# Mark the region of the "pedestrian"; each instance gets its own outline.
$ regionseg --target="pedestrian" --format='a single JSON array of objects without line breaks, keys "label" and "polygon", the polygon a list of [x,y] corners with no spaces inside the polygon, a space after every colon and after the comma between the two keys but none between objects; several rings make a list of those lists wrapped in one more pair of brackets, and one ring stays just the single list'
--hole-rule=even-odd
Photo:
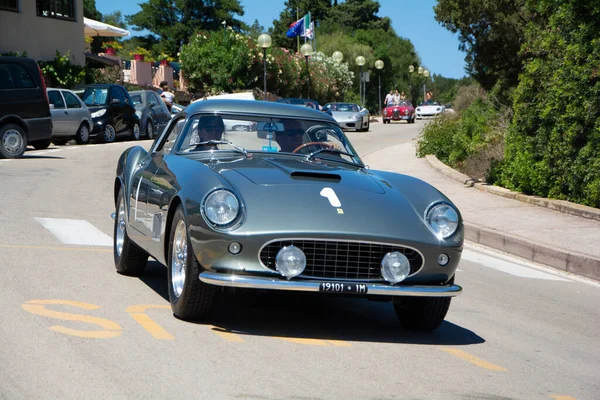
[{"label": "pedestrian", "polygon": [[385,105],[388,106],[393,105],[391,104],[393,101],[393,90],[390,90],[388,94],[386,96],[384,102]]},{"label": "pedestrian", "polygon": [[400,101],[401,100],[400,95],[397,89],[396,88],[393,98],[394,105],[399,105]]},{"label": "pedestrian", "polygon": [[402,91],[400,95],[400,100],[406,100],[406,96],[404,91]]},{"label": "pedestrian", "polygon": [[175,97],[173,93],[169,91],[168,83],[165,81],[160,82],[160,87],[162,91],[163,92],[159,94],[167,106],[170,112],[174,101],[174,97]]}]

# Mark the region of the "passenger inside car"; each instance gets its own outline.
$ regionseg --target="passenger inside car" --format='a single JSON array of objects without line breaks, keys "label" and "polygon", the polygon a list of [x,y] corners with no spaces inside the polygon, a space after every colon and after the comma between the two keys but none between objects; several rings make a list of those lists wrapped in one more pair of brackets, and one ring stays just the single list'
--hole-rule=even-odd
[{"label": "passenger inside car", "polygon": [[198,143],[214,140],[222,140],[222,135],[224,131],[224,124],[222,118],[219,116],[201,116],[199,119],[190,136],[189,146],[185,146],[183,147],[195,148],[195,150],[218,150],[217,144],[208,144],[197,146]]}]

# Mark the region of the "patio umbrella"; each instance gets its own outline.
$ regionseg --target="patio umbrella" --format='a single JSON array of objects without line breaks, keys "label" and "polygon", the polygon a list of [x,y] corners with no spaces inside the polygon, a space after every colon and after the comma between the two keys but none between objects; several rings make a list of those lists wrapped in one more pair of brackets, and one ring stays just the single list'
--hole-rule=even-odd
[{"label": "patio umbrella", "polygon": [[129,36],[130,32],[124,29],[111,25],[98,21],[84,17],[84,35],[87,36],[118,37]]}]

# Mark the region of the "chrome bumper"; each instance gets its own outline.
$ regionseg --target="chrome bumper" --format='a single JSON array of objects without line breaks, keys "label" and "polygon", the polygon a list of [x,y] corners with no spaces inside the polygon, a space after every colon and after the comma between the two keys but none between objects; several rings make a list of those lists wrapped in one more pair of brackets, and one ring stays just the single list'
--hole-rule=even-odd
[{"label": "chrome bumper", "polygon": [[[242,288],[314,292],[320,292],[320,281],[301,281],[287,280],[263,277],[246,276],[208,272],[205,271],[200,274],[199,279],[203,282],[211,285]],[[396,286],[380,284],[366,283],[367,295],[403,296],[426,297],[452,297],[457,296],[462,293],[462,289],[459,285],[436,286]]]}]

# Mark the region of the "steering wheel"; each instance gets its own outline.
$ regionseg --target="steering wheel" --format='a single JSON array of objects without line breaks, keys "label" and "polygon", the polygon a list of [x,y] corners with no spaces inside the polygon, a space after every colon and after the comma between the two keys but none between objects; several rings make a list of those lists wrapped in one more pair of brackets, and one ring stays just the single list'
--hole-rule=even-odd
[{"label": "steering wheel", "polygon": [[312,145],[313,146],[319,145],[330,149],[335,149],[335,145],[333,143],[321,142],[309,142],[304,144],[303,144],[295,149],[292,153],[296,153],[300,151],[302,149]]}]

